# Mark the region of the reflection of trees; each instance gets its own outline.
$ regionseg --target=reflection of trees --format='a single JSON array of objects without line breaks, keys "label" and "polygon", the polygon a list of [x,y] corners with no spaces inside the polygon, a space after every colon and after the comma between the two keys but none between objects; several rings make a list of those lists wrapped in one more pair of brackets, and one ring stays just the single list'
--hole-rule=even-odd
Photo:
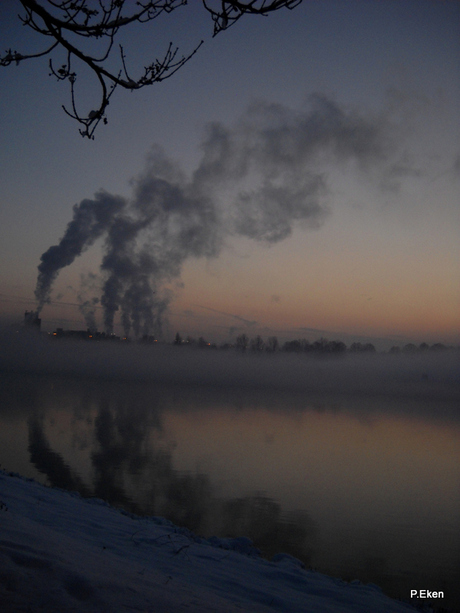
[{"label": "reflection of trees", "polygon": [[243,535],[248,536],[261,551],[264,556],[270,557],[279,552],[286,552],[301,559],[306,565],[310,565],[313,549],[314,537],[316,530],[314,523],[306,512],[298,511],[283,519],[280,505],[272,499],[260,495],[231,499],[224,502],[222,512],[222,531],[225,536],[234,537]]}]

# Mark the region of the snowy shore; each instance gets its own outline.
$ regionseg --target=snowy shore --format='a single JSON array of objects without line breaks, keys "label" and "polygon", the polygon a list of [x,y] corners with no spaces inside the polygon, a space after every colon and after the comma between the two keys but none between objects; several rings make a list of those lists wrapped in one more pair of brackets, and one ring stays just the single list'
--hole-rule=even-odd
[{"label": "snowy shore", "polygon": [[278,554],[271,562],[261,558],[248,539],[203,539],[161,518],[141,518],[116,509],[99,500],[82,498],[76,494],[45,487],[34,481],[0,471],[0,600],[2,613],[41,612],[47,613],[136,611],[171,613],[176,611],[229,613],[234,612],[254,612],[409,613],[416,610],[411,605],[387,598],[377,586],[346,582],[304,569],[299,561],[287,555]]}]

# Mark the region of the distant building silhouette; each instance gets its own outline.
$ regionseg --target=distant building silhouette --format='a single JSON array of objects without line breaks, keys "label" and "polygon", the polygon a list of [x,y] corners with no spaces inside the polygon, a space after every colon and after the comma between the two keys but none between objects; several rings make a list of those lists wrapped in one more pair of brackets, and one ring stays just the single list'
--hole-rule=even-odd
[{"label": "distant building silhouette", "polygon": [[[120,337],[113,334],[107,334],[104,332],[99,332],[88,329],[84,330],[65,330],[59,327],[51,334],[51,338],[55,338],[59,339],[61,338],[79,340],[84,340],[103,341],[107,340],[116,341],[120,341],[121,339]],[[126,338],[122,339],[126,340]]]}]

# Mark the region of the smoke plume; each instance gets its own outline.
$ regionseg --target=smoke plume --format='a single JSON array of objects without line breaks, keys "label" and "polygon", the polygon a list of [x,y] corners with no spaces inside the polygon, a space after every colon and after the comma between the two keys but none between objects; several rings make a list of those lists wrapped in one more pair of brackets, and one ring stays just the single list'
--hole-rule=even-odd
[{"label": "smoke plume", "polygon": [[391,166],[388,124],[382,117],[365,117],[343,108],[324,96],[313,96],[307,109],[296,111],[278,104],[254,103],[231,129],[217,122],[207,126],[202,145],[201,161],[190,178],[156,146],[149,155],[144,171],[134,180],[132,198],[126,199],[100,190],[92,200],[86,199],[73,207],[73,217],[58,245],[52,246],[42,255],[35,293],[39,312],[49,300],[53,283],[62,268],[68,266],[100,237],[104,238],[101,272],[104,280],[100,302],[104,310],[104,325],[108,333],[113,332],[115,315],[119,311],[125,333],[160,335],[164,319],[171,297],[165,289],[166,283],[179,277],[184,261],[192,257],[217,257],[228,236],[240,235],[266,243],[274,243],[288,237],[296,225],[318,229],[328,214],[327,199],[328,192],[327,169],[332,164],[353,162],[358,169],[367,173],[378,170],[383,177]]}]

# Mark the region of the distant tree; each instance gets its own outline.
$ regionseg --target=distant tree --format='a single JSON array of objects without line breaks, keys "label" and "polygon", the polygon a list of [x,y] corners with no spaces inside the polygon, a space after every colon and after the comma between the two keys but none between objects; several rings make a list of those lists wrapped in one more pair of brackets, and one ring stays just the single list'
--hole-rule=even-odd
[{"label": "distant tree", "polygon": [[[203,43],[199,42],[191,52],[184,56],[178,56],[178,48],[170,43],[161,58],[150,59],[134,78],[128,68],[124,47],[118,45],[118,67],[114,69],[113,52],[119,30],[135,23],[151,23],[161,15],[165,16],[187,4],[187,0],[139,0],[135,2],[127,0],[46,0],[17,0],[24,12],[19,18],[25,26],[42,36],[45,47],[35,53],[22,53],[9,48],[0,59],[0,66],[7,66],[38,57],[49,56],[50,75],[69,84],[71,101],[70,108],[63,106],[64,111],[84,127],[79,131],[83,137],[93,138],[95,130],[101,120],[107,124],[105,113],[111,97],[117,86],[133,91],[169,78],[194,56]],[[294,9],[303,0],[202,0],[202,5],[210,15],[213,23],[213,36],[235,24],[241,17],[248,14],[265,15],[283,8]],[[75,64],[86,67],[96,78],[100,88],[99,102],[88,112],[81,113],[77,108],[75,97],[75,86],[77,79]],[[57,65],[55,53],[61,51],[61,57]]]},{"label": "distant tree", "polygon": [[332,353],[337,354],[345,353],[347,348],[345,344],[341,341],[333,341],[329,342],[327,348],[328,352]]},{"label": "distant tree", "polygon": [[293,340],[289,341],[286,341],[283,346],[283,351],[288,352],[301,352],[303,348],[302,349],[302,344],[300,340]]},{"label": "distant tree", "polygon": [[260,335],[258,335],[252,339],[250,343],[251,350],[255,352],[259,352],[263,351],[265,347],[265,343]]},{"label": "distant tree", "polygon": [[392,346],[390,350],[389,351],[390,354],[397,354],[401,353],[401,350],[399,346]]},{"label": "distant tree", "polygon": [[198,340],[198,344],[200,348],[208,347],[210,345],[201,335]]},{"label": "distant tree", "polygon": [[446,347],[444,344],[440,343],[434,343],[430,348],[431,351],[441,351],[446,349]]},{"label": "distant tree", "polygon": [[416,345],[412,343],[408,343],[402,348],[403,353],[415,353],[419,350],[418,349]]},{"label": "distant tree", "polygon": [[279,344],[278,340],[276,336],[270,336],[268,339],[266,349],[270,352],[275,352],[279,349]]},{"label": "distant tree", "polygon": [[321,338],[313,343],[312,344],[312,350],[318,353],[323,353],[327,351],[328,351],[329,341],[325,338],[321,337]]},{"label": "distant tree", "polygon": [[244,333],[243,333],[237,337],[236,342],[236,349],[244,353],[246,350],[248,346],[249,340],[248,336]]},{"label": "distant tree", "polygon": [[175,338],[173,344],[176,345],[181,345],[182,343],[182,338],[178,331],[175,336]]},{"label": "distant tree", "polygon": [[363,344],[359,342],[354,342],[350,347],[350,352],[355,353],[375,353],[376,349],[374,345],[370,343]]}]

